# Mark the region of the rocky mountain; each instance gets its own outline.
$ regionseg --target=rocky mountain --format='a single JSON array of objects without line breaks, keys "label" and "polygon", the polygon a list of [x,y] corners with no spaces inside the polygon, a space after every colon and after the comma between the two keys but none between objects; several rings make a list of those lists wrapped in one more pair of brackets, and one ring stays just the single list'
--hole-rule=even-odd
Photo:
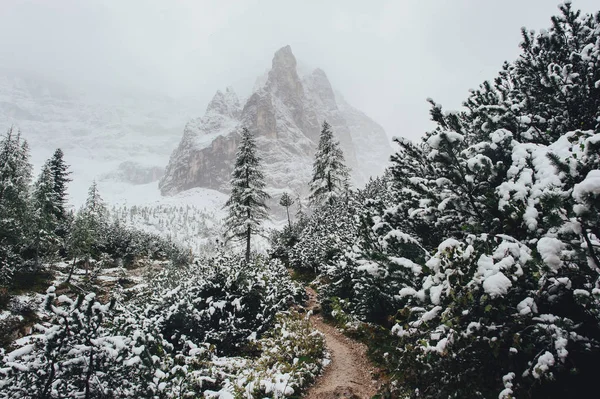
[{"label": "rocky mountain", "polygon": [[254,91],[243,104],[230,87],[224,92],[218,91],[208,106],[204,116],[190,121],[185,127],[183,137],[173,153],[159,185],[162,195],[170,195],[196,187],[205,187],[224,191],[228,190],[230,175],[242,127],[246,127],[255,133],[271,194],[277,195],[283,190],[292,189],[302,195],[306,193],[312,172],[313,159],[322,124],[325,119],[331,126],[344,151],[346,161],[353,171],[353,177],[356,184],[361,184],[371,176],[379,175],[387,163],[391,149],[384,129],[363,113],[349,105],[332,87],[324,71],[316,69],[302,76],[298,74],[297,62],[289,45],[275,52],[270,71],[257,79]]}]

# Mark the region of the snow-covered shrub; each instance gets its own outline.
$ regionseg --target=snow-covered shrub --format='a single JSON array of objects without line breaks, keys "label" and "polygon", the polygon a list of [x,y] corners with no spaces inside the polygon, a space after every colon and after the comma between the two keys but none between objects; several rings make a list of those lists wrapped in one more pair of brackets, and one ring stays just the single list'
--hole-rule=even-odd
[{"label": "snow-covered shrub", "polygon": [[156,319],[164,336],[177,346],[182,339],[191,341],[198,345],[204,343],[215,345],[218,354],[242,353],[248,343],[271,327],[276,313],[303,299],[305,294],[301,286],[291,280],[288,272],[279,261],[257,257],[247,266],[239,256],[221,254],[206,260],[198,260],[195,264],[185,267],[169,268],[155,278],[147,296],[143,297],[140,305],[147,317]]},{"label": "snow-covered shrub", "polygon": [[347,245],[347,240],[353,238],[355,234],[355,226],[353,214],[354,208],[350,202],[337,198],[317,208],[308,220],[304,221],[304,226],[297,236],[297,240],[288,251],[288,257],[290,266],[297,270],[304,270],[318,272],[322,271],[322,265],[340,256],[343,248]]},{"label": "snow-covered shrub", "polygon": [[236,393],[243,398],[274,398],[295,397],[317,377],[328,360],[324,358],[325,349],[324,340],[322,334],[311,327],[309,321],[296,313],[288,314],[280,313],[276,318],[274,326],[264,337],[257,342],[257,349],[261,351],[260,357],[254,361],[254,366],[243,371],[235,383]]},{"label": "snow-covered shrub", "polygon": [[284,260],[294,269],[322,273],[327,264],[332,264],[343,256],[346,249],[353,244],[356,239],[361,221],[360,214],[367,200],[386,196],[387,176],[372,180],[361,190],[347,190],[345,197],[334,198],[314,209],[310,216],[302,216],[290,229],[286,229],[272,240],[274,255]]},{"label": "snow-covered shrub", "polygon": [[[76,298],[57,294],[55,287],[49,287],[41,322],[35,326],[35,334],[19,339],[0,361],[0,398],[28,397],[163,398],[193,397],[231,387],[232,382],[244,387],[257,379],[261,381],[248,391],[269,395],[291,394],[289,389],[280,390],[278,384],[282,377],[293,390],[303,386],[319,372],[323,355],[322,337],[313,334],[305,320],[289,316],[275,316],[296,301],[304,299],[304,292],[300,286],[292,282],[286,269],[278,262],[258,258],[248,266],[240,257],[221,255],[199,264],[180,267],[173,266],[161,273],[144,289],[119,293],[108,303],[98,302],[94,294],[81,295]],[[245,358],[218,357],[234,353],[249,356]],[[225,365],[244,364],[243,368],[230,367]]]},{"label": "snow-covered shrub", "polygon": [[130,266],[135,264],[139,259],[154,260],[163,260],[168,259],[176,265],[182,265],[189,264],[192,259],[190,250],[182,247],[173,242],[158,235],[145,232],[116,222],[106,227],[106,233],[103,234],[105,238],[99,248],[101,252],[109,255],[116,260],[122,260],[125,266]]},{"label": "snow-covered shrub", "polygon": [[56,296],[55,287],[50,287],[44,304],[50,318],[34,327],[37,333],[22,339],[18,348],[6,354],[2,360],[0,370],[0,398],[41,397],[47,398],[64,397],[152,397],[161,390],[160,381],[153,378],[161,368],[166,369],[165,358],[157,356],[162,350],[159,336],[153,336],[147,331],[128,331],[122,323],[128,324],[125,319],[116,317],[119,312],[114,309],[115,303],[102,304],[95,300],[94,293],[72,299],[64,295]]},{"label": "snow-covered shrub", "polygon": [[[397,377],[405,393],[419,391],[427,397],[465,397],[476,391],[480,397],[496,396],[502,388],[503,377],[511,374],[511,393],[526,392],[537,397],[562,397],[590,389],[592,365],[600,355],[599,320],[593,309],[600,305],[599,298],[574,287],[576,283],[562,274],[551,271],[542,259],[544,255],[508,236],[470,235],[463,241],[450,239],[442,243],[433,257],[426,264],[431,270],[419,288],[409,293],[410,305],[397,315],[397,324],[391,329],[399,342],[395,345],[400,349],[387,358],[390,363],[398,365]],[[577,263],[573,263],[565,269],[578,269]],[[426,394],[420,389],[429,386]]]},{"label": "snow-covered shrub", "polygon": [[[594,387],[593,364],[600,359],[599,277],[598,204],[599,137],[600,97],[599,74],[600,15],[581,16],[563,4],[561,15],[553,19],[554,27],[537,35],[524,31],[523,54],[514,64],[506,64],[494,85],[487,83],[470,95],[465,113],[443,113],[435,102],[431,113],[438,126],[420,146],[398,139],[401,148],[392,167],[398,198],[396,205],[383,212],[380,220],[388,226],[381,232],[402,231],[431,254],[420,264],[423,275],[397,292],[406,304],[396,315],[397,323],[393,330],[399,350],[386,356],[390,368],[397,370],[398,385],[410,397],[574,397]],[[374,256],[367,246],[361,245],[362,258]],[[389,252],[375,251],[391,260]],[[395,248],[400,255],[406,250]]]}]

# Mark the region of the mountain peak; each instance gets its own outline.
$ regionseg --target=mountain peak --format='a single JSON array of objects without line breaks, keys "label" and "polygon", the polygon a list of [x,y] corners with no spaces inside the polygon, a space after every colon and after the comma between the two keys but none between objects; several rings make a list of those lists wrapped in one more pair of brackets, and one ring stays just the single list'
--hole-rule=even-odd
[{"label": "mountain peak", "polygon": [[272,67],[275,71],[275,69],[291,69],[296,70],[297,61],[293,53],[292,54],[291,46],[287,45],[276,51],[273,58],[272,63]]},{"label": "mountain peak", "polygon": [[238,118],[240,110],[240,106],[238,98],[232,87],[227,87],[225,94],[220,90],[217,91],[213,98],[208,105],[206,111],[207,113],[214,112],[218,114],[228,116],[234,118]]}]

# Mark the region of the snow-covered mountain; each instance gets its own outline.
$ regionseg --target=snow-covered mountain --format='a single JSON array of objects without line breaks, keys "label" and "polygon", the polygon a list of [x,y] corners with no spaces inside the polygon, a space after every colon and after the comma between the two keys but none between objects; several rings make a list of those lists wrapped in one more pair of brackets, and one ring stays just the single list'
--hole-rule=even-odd
[{"label": "snow-covered mountain", "polygon": [[92,95],[42,77],[13,71],[0,70],[0,135],[12,125],[19,129],[25,139],[29,142],[35,173],[39,172],[41,165],[57,147],[64,151],[66,162],[71,165],[73,182],[69,185],[72,203],[80,204],[87,194],[87,188],[93,179],[106,182],[107,191],[115,181],[131,184],[142,184],[154,181],[154,186],[161,176],[170,154],[176,146],[183,126],[196,112],[191,105],[164,96],[115,93],[107,90],[103,93],[96,92]]},{"label": "snow-covered mountain", "polygon": [[258,78],[253,93],[242,103],[230,87],[224,92],[218,91],[208,106],[204,116],[190,121],[185,127],[183,137],[173,153],[159,185],[162,195],[171,195],[196,187],[206,187],[226,192],[241,130],[245,126],[255,133],[271,194],[276,195],[283,190],[292,189],[301,194],[305,193],[311,177],[314,155],[322,123],[325,119],[332,126],[335,136],[341,143],[347,163],[352,169],[355,182],[359,184],[382,172],[391,153],[391,148],[384,129],[363,113],[349,105],[332,87],[324,71],[316,69],[301,76],[298,72],[297,63],[289,45],[277,51],[274,56],[271,70],[265,75]]}]

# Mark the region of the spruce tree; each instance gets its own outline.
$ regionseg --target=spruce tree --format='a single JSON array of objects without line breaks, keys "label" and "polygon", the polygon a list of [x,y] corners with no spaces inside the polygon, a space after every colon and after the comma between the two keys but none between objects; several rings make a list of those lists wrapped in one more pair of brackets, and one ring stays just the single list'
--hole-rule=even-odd
[{"label": "spruce tree", "polygon": [[63,158],[64,154],[60,148],[57,148],[52,157],[49,161],[49,165],[54,183],[53,189],[55,193],[59,207],[56,209],[55,214],[58,220],[61,221],[65,220],[67,214],[65,207],[67,200],[67,183],[72,180],[68,176],[72,173],[68,171],[69,165],[66,164]]},{"label": "spruce tree", "polygon": [[29,214],[29,187],[31,183],[31,173],[32,167],[29,161],[29,149],[27,143],[21,139],[20,132],[16,132],[11,127],[7,133],[0,141],[0,284],[7,284],[16,268],[22,261],[22,252],[25,246]]},{"label": "spruce tree", "polygon": [[285,207],[289,226],[291,229],[291,221],[289,213],[289,207],[294,204],[294,200],[291,197],[287,192],[284,192],[281,197],[280,200],[279,204],[284,207]]},{"label": "spruce tree", "polygon": [[50,162],[47,162],[44,166],[40,175],[35,185],[32,201],[33,213],[32,217],[34,230],[33,235],[33,244],[35,252],[35,266],[39,268],[40,255],[40,251],[50,255],[57,242],[57,237],[55,232],[58,222],[58,215],[61,204],[57,194],[54,189],[55,183]]},{"label": "spruce tree", "polygon": [[302,200],[299,194],[297,192],[296,195],[296,202],[297,206],[296,219],[299,220],[303,218],[304,216],[304,208]]},{"label": "spruce tree", "polygon": [[265,202],[270,196],[263,190],[265,186],[264,176],[260,168],[260,158],[256,155],[257,149],[255,140],[252,134],[248,129],[244,128],[241,135],[241,140],[237,154],[231,181],[231,195],[225,205],[228,210],[228,216],[225,223],[228,230],[228,239],[237,239],[246,243],[245,257],[247,265],[249,263],[250,253],[251,235],[259,232],[261,223],[267,218],[268,207]]},{"label": "spruce tree", "polygon": [[85,259],[86,271],[89,267],[89,260],[95,253],[97,248],[102,244],[103,236],[107,229],[108,225],[108,211],[104,202],[99,193],[96,182],[94,181],[88,192],[88,197],[85,204],[77,213],[75,217],[72,229],[70,243],[70,251],[73,256],[73,267],[66,282],[68,282],[71,276],[77,257]]},{"label": "spruce tree", "polygon": [[338,198],[347,186],[347,182],[349,178],[349,171],[344,162],[344,157],[339,142],[334,140],[333,133],[329,124],[325,121],[323,124],[313,167],[313,177],[309,185],[311,193],[309,198],[312,205],[320,205],[326,203],[332,204],[334,198]]}]

